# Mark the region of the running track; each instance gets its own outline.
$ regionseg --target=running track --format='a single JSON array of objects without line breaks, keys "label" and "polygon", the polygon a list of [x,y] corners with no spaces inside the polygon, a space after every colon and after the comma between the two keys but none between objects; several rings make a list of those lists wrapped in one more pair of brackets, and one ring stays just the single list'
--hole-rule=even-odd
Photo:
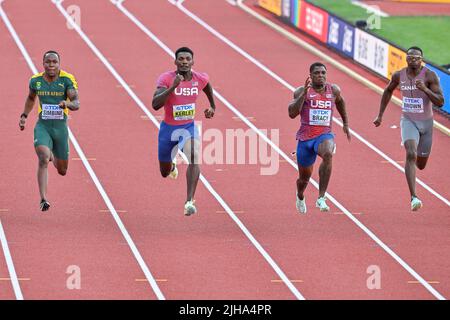
[{"label": "running track", "polygon": [[[157,163],[157,127],[147,118],[145,107],[160,121],[162,113],[151,111],[151,97],[159,74],[173,67],[173,59],[110,1],[63,1],[64,8],[74,3],[82,9],[81,28],[91,43],[90,48],[76,31],[67,29],[65,18],[51,1],[6,0],[1,5],[36,67],[40,69],[42,52],[57,49],[62,56],[62,68],[75,75],[79,84],[81,110],[71,115],[70,127],[105,192],[102,196],[72,143],[68,176],[61,178],[49,167],[51,212],[44,214],[38,211],[38,194],[35,174],[37,162],[32,146],[33,115],[29,117],[26,130],[20,133],[17,123],[26,95],[31,69],[4,22],[0,23],[1,58],[4,74],[0,99],[3,103],[2,150],[11,150],[0,159],[4,172],[1,186],[0,217],[19,284],[15,292],[4,254],[0,260],[0,299],[16,299],[19,289],[25,299],[395,299],[434,299],[450,297],[450,221],[448,205],[421,187],[416,187],[426,206],[416,215],[409,211],[408,194],[404,174],[355,137],[348,144],[338,124],[333,124],[338,147],[328,192],[360,222],[359,226],[333,204],[329,215],[313,208],[317,191],[311,184],[307,190],[308,215],[300,216],[295,212],[295,168],[280,156],[280,168],[276,175],[262,176],[259,165],[202,165],[202,173],[216,193],[212,193],[200,182],[196,195],[199,215],[188,218],[183,216],[182,209],[185,196],[184,165],[180,166],[180,179],[176,181],[160,179]],[[280,129],[280,151],[289,155],[295,148],[294,135],[299,122],[288,119],[286,107],[292,96],[291,91],[196,22],[173,4],[164,0],[145,1],[127,0],[122,6],[172,51],[185,44],[195,50],[196,69],[208,72],[214,88],[224,99],[216,99],[218,111],[212,121],[202,119],[203,129],[249,129],[230,107],[236,108],[258,129]],[[302,85],[309,65],[317,58],[226,1],[187,0],[182,5],[293,86]],[[390,127],[398,124],[400,109],[392,104],[387,111],[382,128],[375,129],[371,123],[377,112],[380,96],[340,71],[329,65],[329,80],[339,84],[346,100],[352,129],[395,161],[403,161],[404,152],[399,143],[399,130]],[[447,200],[449,179],[446,168],[450,150],[448,136],[435,129],[432,157],[426,170],[417,176]],[[81,271],[81,289],[70,290],[66,287],[68,266],[78,266]],[[369,266],[377,266],[381,272],[381,289],[367,288]],[[109,211],[105,199],[110,199],[112,207],[123,224],[123,230]],[[385,85],[362,70],[356,70],[381,85]],[[440,122],[449,125],[445,119],[437,117]],[[203,96],[199,105],[207,105]],[[376,236],[377,243],[366,231]],[[317,166],[313,178],[317,181]],[[124,229],[130,237],[125,240]]]}]

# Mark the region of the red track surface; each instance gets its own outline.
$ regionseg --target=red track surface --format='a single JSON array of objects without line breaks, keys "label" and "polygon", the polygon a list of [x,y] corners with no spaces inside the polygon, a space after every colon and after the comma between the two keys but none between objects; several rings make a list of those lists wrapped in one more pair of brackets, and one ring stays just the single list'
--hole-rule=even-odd
[{"label": "red track surface", "polygon": [[404,15],[409,15],[407,16],[416,15],[420,16],[429,15],[450,15],[450,4],[440,3],[423,3],[386,1],[374,0],[369,0],[365,1],[362,1],[369,5],[378,6],[380,10],[381,10],[391,15],[399,16]]},{"label": "red track surface", "polygon": [[[50,1],[6,1],[2,5],[37,67],[45,50],[56,49],[61,53],[63,68],[77,77],[82,108],[72,115],[70,126],[92,166],[117,210],[126,210],[119,215],[155,277],[166,299],[295,299],[284,283],[276,282],[278,276],[228,215],[212,195],[200,183],[196,196],[199,214],[189,218],[183,217],[182,208],[185,196],[184,165],[177,182],[160,179],[157,163],[157,127],[142,119],[143,113],[77,33],[66,28],[64,18]],[[58,299],[156,299],[148,283],[139,281],[144,275],[109,213],[101,212],[106,206],[80,161],[71,159],[68,177],[58,177],[51,167],[49,193],[53,207],[44,215],[37,210],[38,196],[35,179],[36,159],[32,146],[32,119],[24,132],[19,132],[16,119],[25,98],[30,70],[2,22],[0,29],[2,48],[1,62],[6,74],[15,75],[3,79],[0,101],[6,101],[4,119],[2,149],[12,149],[12,154],[0,163],[9,170],[3,176],[1,207],[10,211],[0,212],[18,277],[31,279],[20,282],[25,299],[53,298]],[[295,181],[297,173],[287,162],[280,162],[280,171],[274,176],[261,176],[258,165],[202,165],[202,172],[216,190],[290,279],[302,281],[292,283],[308,299],[434,299],[432,295],[419,283],[398,263],[333,205],[330,214],[323,214],[313,207],[317,192],[310,184],[306,194],[309,211],[305,217],[295,212]],[[426,206],[416,215],[409,211],[408,194],[404,175],[355,138],[347,144],[339,126],[335,126],[337,149],[329,192],[365,225],[426,280],[440,282],[431,285],[445,297],[450,296],[449,268],[450,254],[448,206],[421,187],[416,187]],[[293,94],[165,0],[146,1],[127,0],[124,5],[163,42],[173,50],[187,44],[195,50],[196,69],[208,72],[213,86],[260,129],[277,128],[280,133],[280,148],[287,154],[295,149],[294,135],[299,122],[288,120],[286,107]],[[143,102],[149,107],[157,75],[173,67],[173,60],[108,1],[79,1],[63,3],[81,7],[83,30]],[[237,8],[221,1],[188,0],[184,5],[294,86],[302,85],[309,66],[316,58]],[[403,160],[404,152],[400,145],[399,129],[389,129],[399,122],[400,110],[396,105],[389,106],[382,128],[375,129],[371,123],[377,112],[380,96],[331,66],[328,80],[340,84],[347,103],[351,127],[395,160]],[[417,176],[448,199],[449,177],[442,172],[449,157],[449,138],[436,130],[429,167]],[[204,128],[232,129],[248,127],[216,99],[218,111],[212,121],[202,120]],[[82,290],[67,290],[65,269],[71,265],[81,266]],[[381,290],[367,289],[367,268],[373,264],[381,268]],[[0,299],[14,299],[10,282],[0,280]],[[0,261],[0,278],[9,276],[3,257]],[[46,23],[35,24],[32,17],[43,17]],[[71,158],[80,157],[71,149]]]}]

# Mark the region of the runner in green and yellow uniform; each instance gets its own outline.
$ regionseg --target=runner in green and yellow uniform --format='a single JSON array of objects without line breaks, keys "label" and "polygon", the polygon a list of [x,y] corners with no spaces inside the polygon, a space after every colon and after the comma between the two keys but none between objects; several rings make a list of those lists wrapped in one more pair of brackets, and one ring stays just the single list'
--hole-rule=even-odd
[{"label": "runner in green and yellow uniform", "polygon": [[38,173],[37,171],[39,189],[41,198],[40,207],[41,211],[47,211],[50,206],[46,196],[48,176],[47,169],[49,161],[53,161],[55,167],[60,175],[65,175],[68,167],[69,147],[67,122],[69,110],[75,111],[79,109],[78,88],[75,78],[70,74],[60,69],[60,58],[58,53],[54,51],[47,51],[43,57],[43,62],[44,72],[36,74],[30,79],[29,86],[29,93],[25,103],[24,111],[21,115],[19,125],[21,130],[25,129],[26,120],[34,105],[37,95],[39,99],[38,120],[34,129],[34,146],[39,160]]}]

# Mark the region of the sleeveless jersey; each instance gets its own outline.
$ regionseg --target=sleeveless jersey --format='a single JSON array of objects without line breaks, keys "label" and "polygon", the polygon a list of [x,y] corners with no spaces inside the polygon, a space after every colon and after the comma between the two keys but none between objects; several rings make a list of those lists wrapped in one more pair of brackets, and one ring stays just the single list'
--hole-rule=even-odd
[{"label": "sleeveless jersey", "polygon": [[333,94],[331,84],[326,83],[324,93],[317,93],[313,88],[309,88],[306,94],[305,100],[300,114],[301,118],[301,126],[297,133],[296,138],[297,140],[304,141],[312,139],[320,135],[331,132],[332,118],[335,105],[335,95]]},{"label": "sleeveless jersey", "polygon": [[422,67],[422,69],[418,75],[414,78],[410,79],[407,74],[407,68],[402,69],[400,72],[400,89],[402,96],[402,116],[414,121],[431,119],[433,117],[432,104],[429,98],[426,93],[417,88],[414,82],[419,79],[423,80],[425,83],[425,76],[427,69],[426,67]]},{"label": "sleeveless jersey", "polygon": [[[192,70],[192,79],[188,81],[182,81],[179,85],[169,96],[164,106],[165,113],[164,122],[170,125],[182,125],[190,123],[194,121],[196,110],[196,101],[200,92],[205,88],[208,83],[209,79],[208,75],[205,73],[196,72]],[[172,84],[176,76],[176,71],[163,73],[157,80],[157,87],[162,87],[169,88]]]}]

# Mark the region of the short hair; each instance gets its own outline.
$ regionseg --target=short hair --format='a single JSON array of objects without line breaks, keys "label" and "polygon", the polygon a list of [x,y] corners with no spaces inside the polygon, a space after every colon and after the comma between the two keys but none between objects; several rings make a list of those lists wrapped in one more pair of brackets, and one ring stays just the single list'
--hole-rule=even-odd
[{"label": "short hair", "polygon": [[59,53],[53,50],[48,50],[50,51],[46,51],[43,56],[43,62],[45,59],[46,55],[51,54],[55,54],[58,58],[59,62],[60,60],[60,58]]},{"label": "short hair", "polygon": [[423,57],[423,53],[422,49],[416,46],[411,46],[413,47],[408,48],[406,52],[409,52],[411,50],[415,50],[420,51],[420,52]]},{"label": "short hair", "polygon": [[312,64],[311,63],[309,70],[311,74],[312,72],[313,71],[315,67],[324,67],[325,69],[326,70],[327,70],[326,66],[322,63],[320,62],[316,62]]},{"label": "short hair", "polygon": [[186,47],[180,47],[180,48],[176,50],[175,55],[175,59],[177,59],[178,54],[182,52],[186,52],[191,54],[192,56],[193,57],[194,57],[194,53],[193,52],[190,48]]}]

